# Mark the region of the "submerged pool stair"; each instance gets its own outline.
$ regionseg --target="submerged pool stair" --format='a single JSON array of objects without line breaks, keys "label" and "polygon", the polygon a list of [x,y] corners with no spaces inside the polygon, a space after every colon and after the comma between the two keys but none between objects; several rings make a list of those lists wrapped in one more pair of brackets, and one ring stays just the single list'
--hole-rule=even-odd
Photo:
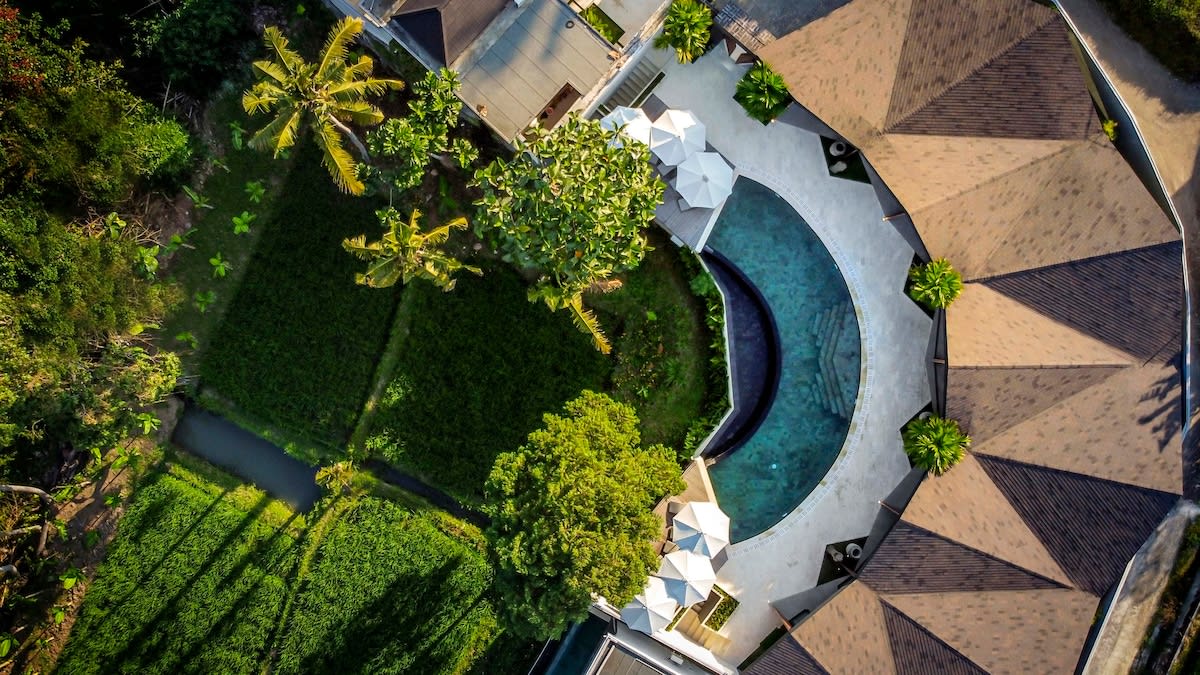
[{"label": "submerged pool stair", "polygon": [[857,382],[857,355],[859,350],[857,320],[852,303],[844,302],[833,306],[816,314],[811,325],[812,334],[819,347],[817,371],[810,386],[814,397],[827,410],[848,420],[852,415],[857,397],[857,387],[851,385]]}]

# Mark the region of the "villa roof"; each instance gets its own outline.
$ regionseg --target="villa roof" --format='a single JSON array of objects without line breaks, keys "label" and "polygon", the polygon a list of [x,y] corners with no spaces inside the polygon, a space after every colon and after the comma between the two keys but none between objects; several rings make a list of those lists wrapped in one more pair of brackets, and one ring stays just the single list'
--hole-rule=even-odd
[{"label": "villa roof", "polygon": [[[1070,29],[1052,7],[1031,0],[854,0],[764,47],[760,55],[783,75],[799,102],[858,147],[908,212],[931,257],[948,257],[967,281],[961,297],[946,311],[946,410],[974,439],[966,460],[942,477],[925,477],[896,525],[853,582],[796,627],[792,634],[806,655],[831,672],[1068,672],[1074,670],[1098,602],[1182,493],[1182,249],[1177,231],[1101,129]],[[777,660],[800,653],[777,645],[767,655]],[[866,644],[887,646],[886,654],[865,651]]]},{"label": "villa roof", "polygon": [[386,16],[406,31],[423,48],[443,65],[449,65],[467,50],[509,3],[508,0],[400,0]]},{"label": "villa roof", "polygon": [[463,72],[461,94],[463,98],[485,108],[487,122],[506,139],[513,139],[553,102],[555,97],[568,86],[580,95],[590,92],[611,66],[608,45],[581,21],[573,11],[559,0],[530,0],[520,7],[515,19],[486,51]]}]

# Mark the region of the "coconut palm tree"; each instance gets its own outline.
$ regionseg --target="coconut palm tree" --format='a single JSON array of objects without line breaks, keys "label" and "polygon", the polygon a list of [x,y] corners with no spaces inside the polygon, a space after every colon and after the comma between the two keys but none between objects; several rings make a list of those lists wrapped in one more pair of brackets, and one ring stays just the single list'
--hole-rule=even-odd
[{"label": "coconut palm tree", "polygon": [[419,222],[421,212],[414,209],[407,223],[395,209],[388,207],[377,212],[380,222],[387,230],[380,241],[367,243],[364,235],[344,240],[343,247],[350,253],[368,262],[367,272],[356,275],[356,283],[376,288],[389,287],[400,281],[407,283],[414,278],[426,279],[447,292],[455,287],[454,273],[461,269],[482,276],[480,268],[462,263],[438,247],[446,242],[452,230],[468,228],[467,218],[458,218],[428,232],[422,233]]},{"label": "coconut palm tree", "polygon": [[607,356],[611,351],[611,343],[604,332],[595,314],[583,305],[583,293],[606,293],[622,288],[622,281],[614,279],[599,279],[592,282],[582,290],[556,285],[544,280],[532,288],[527,295],[530,301],[543,301],[553,311],[566,309],[570,312],[573,322],[580,331],[590,336],[596,349]]},{"label": "coconut palm tree", "polygon": [[309,63],[289,47],[287,38],[275,27],[266,27],[264,41],[270,51],[271,59],[253,62],[253,66],[262,78],[243,94],[243,106],[248,114],[266,113],[275,115],[274,119],[252,137],[248,145],[259,150],[271,149],[276,156],[293,145],[303,129],[310,129],[324,156],[323,162],[340,189],[355,195],[364,192],[364,185],[356,175],[356,163],[342,145],[343,138],[351,142],[365,161],[368,157],[367,149],[346,123],[368,126],[377,124],[385,118],[379,109],[366,101],[366,97],[402,87],[400,80],[372,78],[373,60],[365,54],[352,63],[348,61],[348,47],[362,31],[362,21],[346,17],[331,29],[318,63]]},{"label": "coconut palm tree", "polygon": [[914,466],[938,476],[943,474],[962,459],[971,442],[970,437],[963,433],[956,420],[931,415],[923,419],[919,418],[911,421],[902,429],[902,438],[905,450]]},{"label": "coconut palm tree", "polygon": [[703,54],[710,40],[712,20],[711,10],[696,0],[673,0],[664,22],[663,32],[655,40],[654,46],[659,49],[670,47],[675,49],[678,61],[682,64],[690,63]]}]

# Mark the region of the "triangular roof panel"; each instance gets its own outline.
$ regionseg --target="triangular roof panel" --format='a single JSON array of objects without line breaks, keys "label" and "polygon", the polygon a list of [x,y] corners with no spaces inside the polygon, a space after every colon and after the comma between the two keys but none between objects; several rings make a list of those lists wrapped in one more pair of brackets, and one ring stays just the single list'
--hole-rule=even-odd
[{"label": "triangular roof panel", "polygon": [[[1005,50],[903,117],[889,118],[887,133],[1052,139],[1085,139],[1100,129],[1081,69],[1069,66],[1078,63],[1078,54],[1065,29],[1057,19],[1043,24]],[[1032,12],[1021,17],[1026,20],[1041,12]]]},{"label": "triangular roof panel", "polygon": [[1079,588],[1102,597],[1121,575],[1126,564],[1178,499],[1176,495],[1047,468],[981,455],[979,459],[986,471]]},{"label": "triangular roof panel", "polygon": [[1020,272],[983,281],[985,285],[1045,315],[1137,357],[1138,361],[1171,358],[1180,342],[1183,322],[1182,245],[1178,240],[1164,244]]},{"label": "triangular roof panel", "polygon": [[1130,356],[1070,327],[1060,323],[979,283],[966,283],[962,293],[946,311],[948,360],[951,367],[976,366],[1063,366],[1132,365],[1134,360]]},{"label": "triangular roof panel", "polygon": [[969,454],[954,469],[939,477],[927,476],[903,513],[904,520],[946,538],[1054,581],[1063,586],[1069,586],[1072,582],[981,467],[973,455]]},{"label": "triangular roof panel", "polygon": [[1135,485],[1161,492],[1178,494],[1182,491],[1181,424],[1183,419],[1181,381],[1177,360],[1163,364],[1150,363],[1140,368],[1128,368],[1025,421],[974,445],[975,452]]},{"label": "triangular roof panel", "polygon": [[924,628],[885,601],[883,607],[890,643],[899,675],[925,675],[932,672],[941,675],[986,675],[986,672]]},{"label": "triangular roof panel", "polygon": [[793,630],[792,635],[821,665],[833,673],[870,673],[880,675],[888,675],[897,673],[889,645],[883,612],[878,596],[863,583],[850,583]]},{"label": "triangular roof panel", "polygon": [[1052,9],[1027,0],[913,0],[887,119],[888,128],[924,107],[955,84],[964,80],[1039,28],[1056,18]]},{"label": "triangular roof panel", "polygon": [[1010,563],[946,539],[901,520],[881,543],[858,577],[880,594],[891,594],[1059,588],[1063,585],[1022,569]]},{"label": "triangular roof panel", "polygon": [[1123,366],[1074,366],[1053,368],[1031,367],[953,367],[949,369],[947,389],[946,415],[958,421],[977,444],[1029,419],[1080,392],[1122,371]]},{"label": "triangular roof panel", "polygon": [[739,671],[744,675],[829,675],[828,671],[818,663],[814,657],[797,642],[789,633],[782,637],[748,667]]},{"label": "triangular roof panel", "polygon": [[1069,673],[1074,671],[1098,604],[1097,597],[1079,591],[1055,589],[1049,590],[886,596],[887,602],[988,672],[1003,673]]}]

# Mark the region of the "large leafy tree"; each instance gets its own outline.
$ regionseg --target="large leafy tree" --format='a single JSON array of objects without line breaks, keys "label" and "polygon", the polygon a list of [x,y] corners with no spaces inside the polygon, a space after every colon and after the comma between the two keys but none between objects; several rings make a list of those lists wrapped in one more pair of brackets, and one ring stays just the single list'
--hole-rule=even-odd
[{"label": "large leafy tree", "polygon": [[383,112],[365,99],[404,86],[399,80],[372,77],[373,59],[363,54],[354,63],[348,60],[349,46],[362,31],[362,21],[346,17],[332,28],[317,63],[309,63],[289,47],[288,39],[275,27],[266,27],[263,40],[270,51],[270,60],[254,61],[253,67],[261,77],[243,96],[243,108],[251,115],[259,113],[273,114],[274,118],[251,138],[250,145],[257,149],[271,149],[276,156],[294,145],[302,130],[308,129],[323,152],[323,162],[338,187],[351,194],[362,194],[365,187],[356,174],[356,164],[341,142],[348,139],[365,161],[369,157],[367,149],[348,125],[373,126],[384,120]]},{"label": "large leafy tree", "polygon": [[427,232],[422,232],[419,221],[421,212],[415,209],[407,221],[394,208],[378,210],[377,215],[386,231],[380,240],[367,243],[364,234],[344,240],[343,247],[350,253],[368,263],[366,272],[356,275],[356,283],[377,288],[389,287],[398,282],[407,283],[415,278],[426,280],[448,292],[456,285],[455,273],[462,270],[481,275],[482,271],[477,267],[464,264],[445,251],[443,247],[453,230],[468,228],[466,218],[458,218]]},{"label": "large leafy tree", "polygon": [[462,101],[456,94],[460,86],[457,73],[443,67],[438,73],[430,72],[412,87],[415,96],[409,104],[409,114],[404,117],[390,118],[367,136],[367,143],[377,166],[367,170],[372,174],[376,173],[397,190],[408,190],[420,184],[432,159],[443,159],[450,152],[461,168],[465,168],[477,158],[477,151],[465,138],[450,140],[449,133],[459,123]]},{"label": "large leafy tree", "polygon": [[484,193],[477,204],[476,232],[499,250],[505,260],[540,274],[530,299],[543,300],[553,309],[574,308],[579,328],[592,333],[600,350],[607,352],[607,341],[593,329],[599,325],[581,303],[584,291],[609,288],[615,276],[638,265],[648,250],[644,228],[651,222],[664,195],[664,186],[650,167],[648,147],[638,143],[616,144],[617,132],[605,130],[596,122],[571,115],[555,130],[532,128],[527,139],[518,139],[516,156],[509,160],[497,160],[476,172],[475,183]]},{"label": "large leafy tree", "polygon": [[510,627],[521,636],[543,639],[560,634],[569,622],[582,619],[595,594],[620,607],[641,590],[658,561],[652,546],[662,525],[650,510],[657,499],[684,489],[672,451],[660,445],[642,449],[635,410],[604,395],[587,391],[566,405],[564,415],[546,414],[543,429],[531,433],[526,444],[517,451],[498,456],[485,488],[492,523],[486,534],[497,568],[496,586]]},{"label": "large leafy tree", "polygon": [[675,49],[678,61],[682,64],[690,63],[703,54],[711,38],[712,15],[710,9],[696,0],[673,0],[664,21],[663,31],[655,40],[654,46],[661,49],[669,47]]}]

